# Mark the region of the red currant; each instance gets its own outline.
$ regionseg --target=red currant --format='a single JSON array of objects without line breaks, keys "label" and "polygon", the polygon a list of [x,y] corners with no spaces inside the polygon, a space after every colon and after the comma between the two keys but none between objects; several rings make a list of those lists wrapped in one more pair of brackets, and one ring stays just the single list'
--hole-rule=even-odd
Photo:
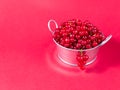
[{"label": "red currant", "polygon": [[86,49],[90,49],[91,47],[90,43],[89,45],[88,43],[86,46]]},{"label": "red currant", "polygon": [[98,44],[95,40],[92,44],[93,47],[97,46]]},{"label": "red currant", "polygon": [[65,39],[65,43],[70,43],[70,39],[68,37],[66,38]]}]

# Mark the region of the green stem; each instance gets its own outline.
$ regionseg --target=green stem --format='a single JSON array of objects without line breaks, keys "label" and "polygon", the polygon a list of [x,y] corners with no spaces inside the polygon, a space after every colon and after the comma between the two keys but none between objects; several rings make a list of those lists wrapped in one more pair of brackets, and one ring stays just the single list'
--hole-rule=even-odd
[{"label": "green stem", "polygon": [[80,49],[80,53],[82,57],[83,54],[82,49]]}]

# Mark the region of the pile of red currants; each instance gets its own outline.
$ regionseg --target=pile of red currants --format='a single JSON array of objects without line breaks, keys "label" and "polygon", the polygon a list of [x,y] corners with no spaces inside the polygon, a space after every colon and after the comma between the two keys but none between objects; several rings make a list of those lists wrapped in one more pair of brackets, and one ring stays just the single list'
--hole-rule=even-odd
[{"label": "pile of red currants", "polygon": [[85,49],[89,49],[94,47],[101,43],[105,38],[105,37],[101,31],[95,26],[87,20],[86,19],[83,23],[80,19],[73,19],[62,23],[59,27],[60,28],[56,28],[54,33],[53,36],[54,40],[61,45],[67,48],[73,49],[80,50],[80,52],[76,59],[78,60],[78,65],[82,70],[84,65],[85,67],[86,62],[89,58],[89,56],[84,52],[85,53],[81,52],[81,51]]}]

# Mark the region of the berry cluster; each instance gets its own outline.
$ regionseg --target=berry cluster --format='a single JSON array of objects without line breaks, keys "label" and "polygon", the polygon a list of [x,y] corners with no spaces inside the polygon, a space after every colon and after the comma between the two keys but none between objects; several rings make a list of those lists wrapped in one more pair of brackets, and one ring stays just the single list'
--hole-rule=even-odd
[{"label": "berry cluster", "polygon": [[85,65],[87,61],[89,58],[89,57],[86,53],[86,52],[81,51],[79,52],[78,53],[76,59],[78,61],[78,65],[82,71],[83,70],[85,69]]},{"label": "berry cluster", "polygon": [[69,20],[66,22],[62,23],[60,27],[56,29],[53,36],[56,42],[65,47],[73,49],[87,49],[92,48],[96,46],[102,42],[105,38],[105,37],[102,33],[97,27],[92,24],[87,20],[83,22],[81,20],[77,19],[72,19],[74,20]]},{"label": "berry cluster", "polygon": [[[87,20],[83,22],[81,20],[77,19],[73,19],[62,23],[59,27],[60,28],[56,28],[53,36],[54,40],[61,45],[67,48],[75,49],[80,50],[89,49],[94,47],[101,43],[105,38],[105,37],[99,29]],[[89,58],[89,57],[84,51],[84,53],[82,52],[78,54],[76,60],[77,58],[78,64],[78,66],[83,70],[85,67],[86,62]]]}]

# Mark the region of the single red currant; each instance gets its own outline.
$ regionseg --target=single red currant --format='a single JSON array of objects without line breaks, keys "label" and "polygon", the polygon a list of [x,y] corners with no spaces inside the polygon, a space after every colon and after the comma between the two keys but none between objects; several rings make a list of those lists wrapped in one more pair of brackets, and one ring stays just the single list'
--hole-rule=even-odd
[{"label": "single red currant", "polygon": [[92,44],[93,47],[97,46],[98,44],[95,40]]}]

